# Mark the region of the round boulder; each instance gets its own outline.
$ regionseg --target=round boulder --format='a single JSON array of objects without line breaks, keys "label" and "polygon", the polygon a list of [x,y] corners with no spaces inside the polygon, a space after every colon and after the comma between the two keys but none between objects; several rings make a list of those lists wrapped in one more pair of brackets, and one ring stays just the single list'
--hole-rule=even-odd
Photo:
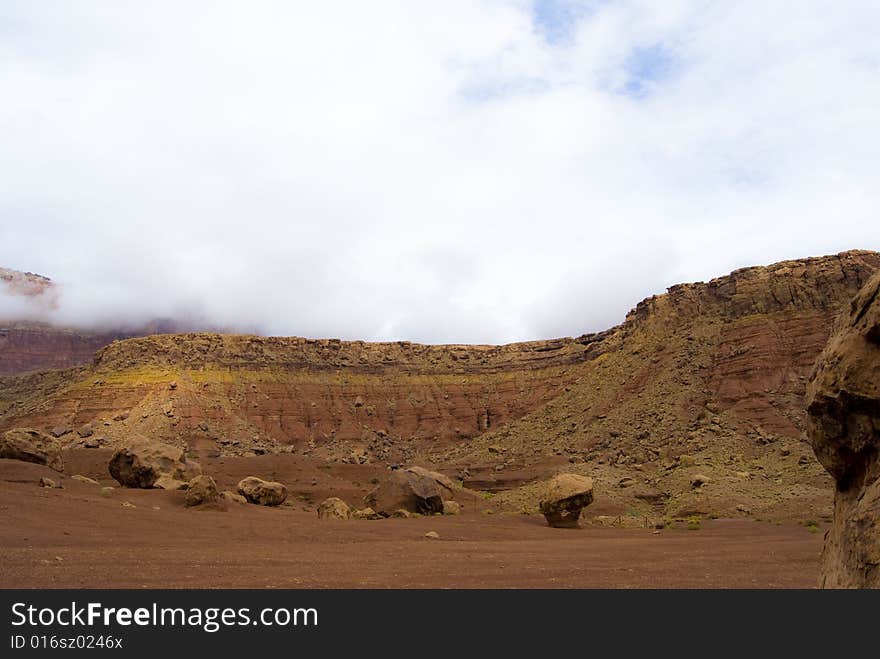
[{"label": "round boulder", "polygon": [[189,481],[186,493],[185,504],[189,507],[215,502],[219,497],[218,489],[216,483],[212,477],[205,475],[199,475]]},{"label": "round boulder", "polygon": [[287,489],[283,484],[276,482],[266,481],[254,476],[250,476],[241,480],[238,484],[238,492],[250,503],[268,506],[277,506],[284,502],[287,496]]},{"label": "round boulder", "polygon": [[342,500],[336,497],[331,497],[324,500],[318,507],[317,514],[320,519],[348,519],[351,515],[350,507]]},{"label": "round boulder", "polygon": [[540,503],[540,509],[548,523],[551,527],[564,528],[578,528],[582,509],[593,502],[593,482],[591,478],[575,474],[564,473],[556,476],[548,484],[546,492]]}]

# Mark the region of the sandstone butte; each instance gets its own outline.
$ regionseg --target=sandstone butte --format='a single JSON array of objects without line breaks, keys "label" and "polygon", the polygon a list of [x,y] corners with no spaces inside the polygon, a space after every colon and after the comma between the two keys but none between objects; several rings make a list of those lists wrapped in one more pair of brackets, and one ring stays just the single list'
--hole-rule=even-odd
[{"label": "sandstone butte", "polygon": [[[318,459],[354,463],[421,463],[457,476],[469,487],[493,493],[496,507],[516,510],[536,500],[534,487],[560,469],[593,477],[597,500],[590,510],[675,515],[703,514],[830,518],[832,482],[805,441],[805,388],[810,371],[829,337],[835,318],[880,266],[880,253],[852,251],[743,269],[707,282],[677,285],[638,304],[620,325],[598,334],[498,346],[359,342],[201,333],[159,335],[115,341],[99,349],[89,363],[62,370],[21,373],[0,379],[0,430],[27,426],[56,433],[69,448],[91,441],[110,448],[133,434],[220,455],[288,451]],[[52,340],[32,333],[32,345],[6,326],[0,332],[0,356],[17,355],[14,370],[31,363],[27,350],[52,352]],[[110,338],[74,340],[68,362],[93,346]],[[706,485],[695,489],[691,483],[696,473],[709,477]]]}]

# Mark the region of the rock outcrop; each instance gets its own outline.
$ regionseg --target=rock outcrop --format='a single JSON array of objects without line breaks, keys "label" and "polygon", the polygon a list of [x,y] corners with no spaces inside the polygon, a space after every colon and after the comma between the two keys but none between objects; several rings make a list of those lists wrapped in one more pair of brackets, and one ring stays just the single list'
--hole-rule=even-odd
[{"label": "rock outcrop", "polygon": [[185,483],[202,472],[198,463],[187,460],[183,449],[157,442],[151,442],[145,439],[132,441],[116,450],[109,461],[108,468],[110,475],[123,486],[134,488],[154,488],[160,479],[165,479],[163,489],[182,489],[166,484],[170,482]]},{"label": "rock outcrop", "polygon": [[833,526],[827,535],[823,555],[822,586],[832,588],[880,588],[880,275],[876,275],[859,293],[839,320],[835,331],[819,359],[808,388],[809,437],[817,458],[834,478],[836,483]]},{"label": "rock outcrop", "polygon": [[63,461],[60,451],[60,444],[56,439],[45,433],[29,428],[18,428],[5,432],[0,438],[0,458],[19,460],[48,466],[57,471],[63,471],[64,467]]},{"label": "rock outcrop", "polygon": [[287,497],[287,488],[281,483],[270,481],[266,481],[257,477],[251,476],[243,479],[239,482],[237,487],[239,494],[243,496],[249,503],[268,506],[277,506],[284,502]]},{"label": "rock outcrop", "polygon": [[564,473],[556,476],[548,484],[545,492],[539,504],[540,510],[551,527],[564,528],[578,528],[582,509],[593,502],[593,482],[591,478],[575,474]]}]

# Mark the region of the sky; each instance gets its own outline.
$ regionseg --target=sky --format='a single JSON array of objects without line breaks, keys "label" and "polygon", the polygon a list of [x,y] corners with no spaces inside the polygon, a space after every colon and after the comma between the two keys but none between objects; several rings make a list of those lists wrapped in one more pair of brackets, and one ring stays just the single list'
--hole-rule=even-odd
[{"label": "sky", "polygon": [[[616,325],[638,301],[675,283],[706,280],[740,267],[857,248],[880,249],[880,38],[880,4],[874,0],[837,2],[488,0],[333,2],[258,1],[0,0],[0,266],[46,274],[59,284],[60,297],[52,321],[87,326],[172,317],[201,318],[214,325],[285,335],[350,339],[490,343],[578,335]],[[20,301],[0,295],[0,315],[38,313]]]}]

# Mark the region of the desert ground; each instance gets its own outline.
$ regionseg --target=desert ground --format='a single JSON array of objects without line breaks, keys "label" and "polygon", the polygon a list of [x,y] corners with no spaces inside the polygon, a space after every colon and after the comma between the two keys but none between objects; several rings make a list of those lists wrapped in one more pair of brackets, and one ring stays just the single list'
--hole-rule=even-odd
[{"label": "desert ground", "polygon": [[[293,455],[206,460],[205,465],[223,488],[256,469],[288,483],[293,493],[284,506],[266,507],[221,501],[214,506],[185,507],[183,491],[123,489],[106,473],[106,451],[73,450],[65,453],[68,471],[95,478],[101,485],[79,482],[39,465],[0,459],[0,543],[4,559],[0,565],[0,587],[9,588],[525,588],[808,588],[817,586],[823,531],[793,521],[771,522],[742,519],[703,519],[699,529],[594,527],[586,517],[580,529],[551,529],[540,514],[492,514],[466,506],[461,515],[373,520],[318,520],[315,503],[331,492],[355,496],[370,485],[350,480],[358,473],[353,465],[325,466]],[[53,478],[62,488],[39,487],[40,477]],[[428,531],[439,533],[439,540],[424,537]]]}]

